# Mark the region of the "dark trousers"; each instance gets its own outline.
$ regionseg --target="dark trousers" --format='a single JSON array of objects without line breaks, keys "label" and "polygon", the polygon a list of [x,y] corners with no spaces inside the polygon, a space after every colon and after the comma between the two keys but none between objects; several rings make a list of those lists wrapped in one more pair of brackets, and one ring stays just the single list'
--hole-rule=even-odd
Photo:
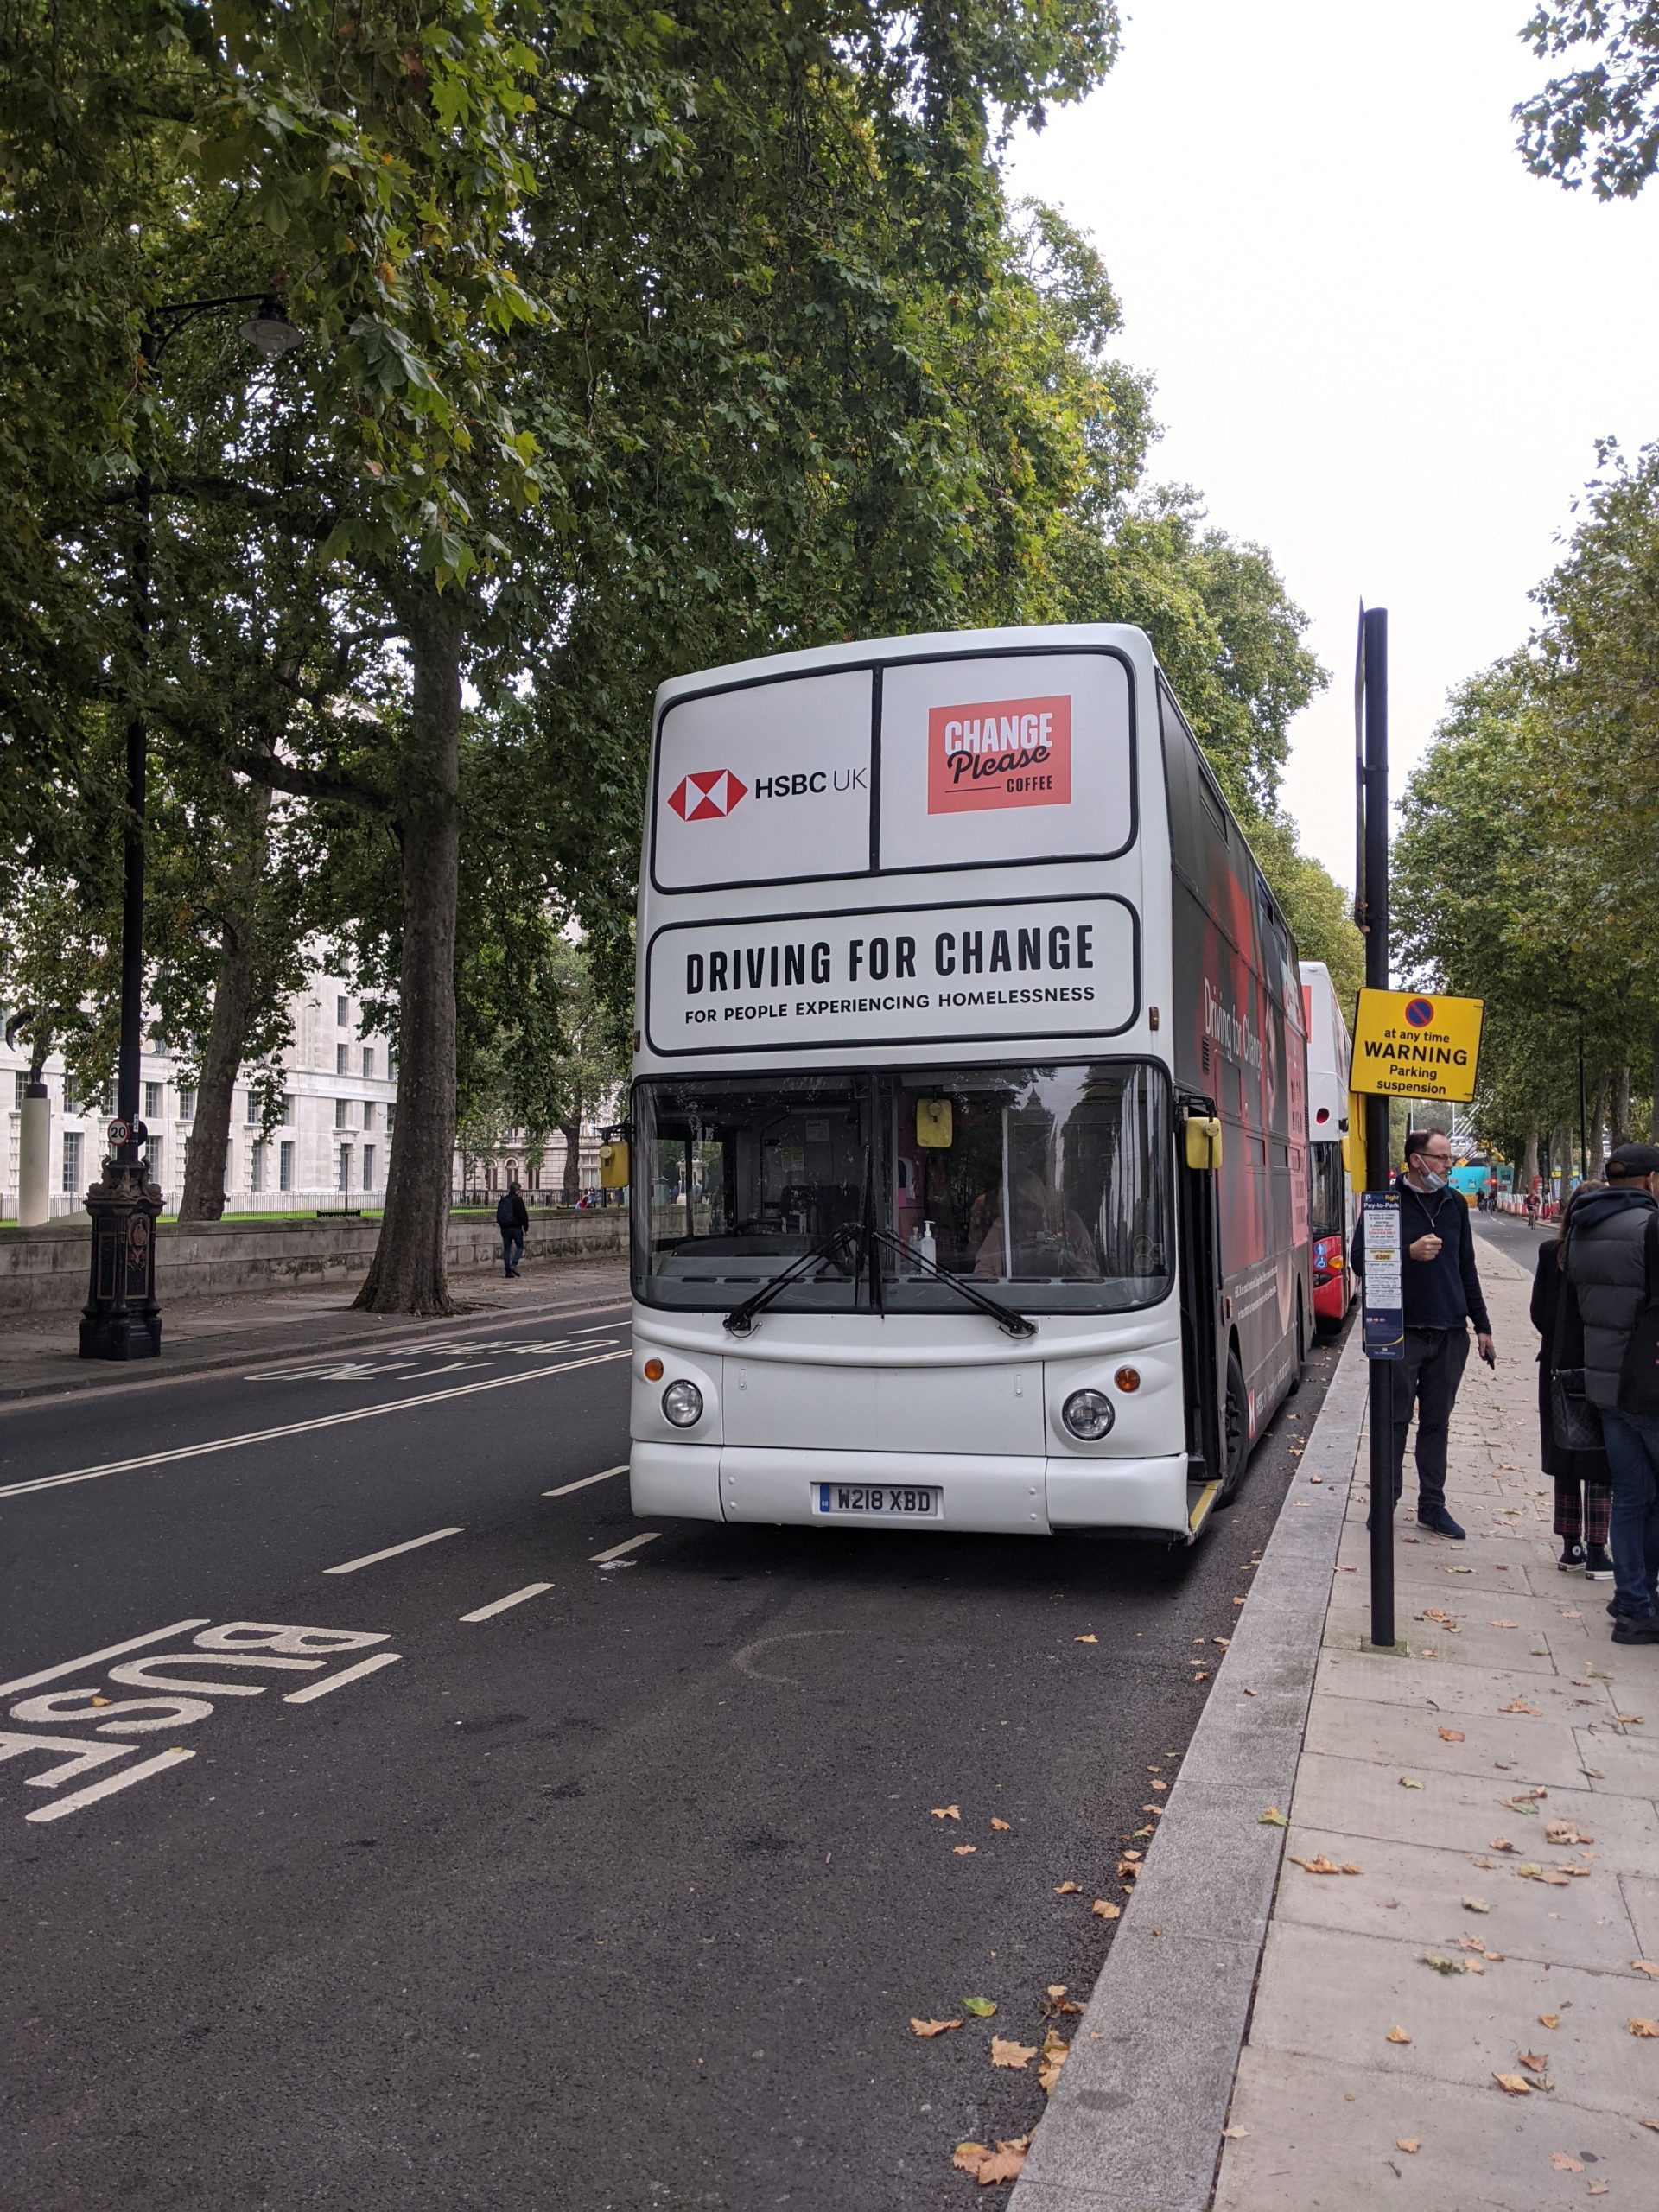
[{"label": "dark trousers", "polygon": [[1612,1409],[1602,1408],[1603,1437],[1611,1476],[1611,1538],[1617,1604],[1622,1612],[1650,1619],[1656,1611],[1655,1588],[1659,1580],[1659,1416],[1624,1414]]},{"label": "dark trousers", "polygon": [[508,1275],[515,1271],[522,1256],[524,1241],[524,1231],[519,1227],[501,1225],[500,1230],[503,1244],[504,1269]]},{"label": "dark trousers", "polygon": [[1449,1420],[1466,1363],[1470,1339],[1466,1328],[1405,1330],[1403,1360],[1392,1365],[1394,1497],[1397,1505],[1402,1491],[1404,1457],[1414,1405],[1417,1414],[1416,1458],[1419,1514],[1444,1508]]}]

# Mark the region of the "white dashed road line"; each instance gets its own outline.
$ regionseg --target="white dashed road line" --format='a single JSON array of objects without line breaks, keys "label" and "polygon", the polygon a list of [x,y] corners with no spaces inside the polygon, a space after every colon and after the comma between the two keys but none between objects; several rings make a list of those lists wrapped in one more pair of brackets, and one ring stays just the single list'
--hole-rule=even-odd
[{"label": "white dashed road line", "polygon": [[157,1630],[139,1635],[72,1660],[52,1666],[0,1685],[0,1696],[7,1696],[53,1681],[67,1675],[89,1669],[105,1661],[182,1634],[208,1626],[212,1617],[180,1620]]},{"label": "white dashed road line", "polygon": [[402,1655],[395,1652],[382,1652],[372,1656],[334,1675],[284,1696],[283,1702],[306,1704],[314,1701],[340,1688],[401,1660]]},{"label": "white dashed road line", "polygon": [[489,1619],[510,1608],[552,1589],[555,1586],[550,1582],[536,1582],[460,1617],[461,1623],[478,1623]]},{"label": "white dashed road line", "polygon": [[442,1529],[324,1570],[327,1574],[340,1575],[352,1573],[463,1532],[463,1528],[460,1525]]},{"label": "white dashed road line", "polygon": [[625,1462],[599,1472],[545,1491],[542,1495],[550,1497],[562,1497],[627,1471],[628,1463]]},{"label": "white dashed road line", "polygon": [[0,1500],[118,1474],[158,1466],[387,1414],[417,1409],[465,1395],[495,1390],[630,1357],[626,1348],[470,1383],[208,1441],[0,1486]]},{"label": "white dashed road line", "polygon": [[124,1769],[66,1796],[30,1812],[25,1817],[31,1822],[52,1821],[84,1808],[168,1767],[177,1765],[196,1756],[195,1751],[188,1748],[173,1748]]},{"label": "white dashed road line", "polygon": [[611,1561],[657,1539],[662,1531],[648,1531],[635,1535],[597,1554],[590,1555],[588,1563],[602,1564]]}]

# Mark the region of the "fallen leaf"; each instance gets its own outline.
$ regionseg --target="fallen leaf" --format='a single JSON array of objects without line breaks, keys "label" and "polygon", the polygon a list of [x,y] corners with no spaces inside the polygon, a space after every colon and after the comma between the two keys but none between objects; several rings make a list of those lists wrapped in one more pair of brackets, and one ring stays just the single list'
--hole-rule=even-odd
[{"label": "fallen leaf", "polygon": [[942,1820],[946,1819],[960,1821],[961,1817],[959,1806],[953,1804],[942,1808],[931,1808],[932,1816]]},{"label": "fallen leaf", "polygon": [[1572,1821],[1565,1820],[1551,1820],[1546,1823],[1545,1834],[1548,1842],[1562,1845],[1591,1845],[1595,1841],[1594,1835],[1580,1832]]},{"label": "fallen leaf", "polygon": [[981,2164],[993,2155],[988,2146],[972,2141],[958,2144],[953,2154],[953,2164],[961,2171],[976,2175]]},{"label": "fallen leaf", "polygon": [[1046,1989],[1046,1993],[1050,1999],[1058,1999],[1065,1997],[1068,1993],[1069,1985],[1048,1985]]},{"label": "fallen leaf", "polygon": [[1514,2096],[1531,2094],[1531,2086],[1522,2075],[1514,2073],[1495,2072],[1492,2078],[1509,2094]]},{"label": "fallen leaf", "polygon": [[993,2017],[998,2009],[995,2002],[981,1996],[968,1996],[960,2000],[963,2010],[974,2017],[984,2018]]},{"label": "fallen leaf", "polygon": [[1122,1907],[1108,1900],[1096,1899],[1091,1904],[1090,1910],[1092,1915],[1108,1921],[1114,1921],[1121,1916]]},{"label": "fallen leaf", "polygon": [[1552,2012],[1537,2016],[1539,2024],[1543,2025],[1549,2031],[1554,2031],[1559,2028],[1560,2021],[1560,2013]]},{"label": "fallen leaf", "polygon": [[1641,1973],[1653,1979],[1659,1979],[1659,1964],[1645,1959],[1637,1959],[1630,1962],[1632,1970]]},{"label": "fallen leaf", "polygon": [[1200,1670],[1194,1673],[1191,1679],[1196,1683],[1205,1681],[1210,1678],[1207,1671]]},{"label": "fallen leaf", "polygon": [[1421,2147],[1421,2138],[1402,2138],[1396,2139],[1396,2148],[1403,2152],[1415,2154]]},{"label": "fallen leaf", "polygon": [[997,1816],[992,1816],[990,1825],[993,1831],[1002,1833],[1011,1832],[1013,1824]]},{"label": "fallen leaf", "polygon": [[1546,1868],[1535,1863],[1528,1862],[1515,1869],[1518,1878],[1532,1879],[1548,1886],[1570,1886],[1569,1876],[1565,1871]]},{"label": "fallen leaf", "polygon": [[1336,1876],[1343,1871],[1339,1865],[1323,1854],[1312,1859],[1305,1859],[1292,1855],[1291,1862],[1302,1867],[1311,1874]]},{"label": "fallen leaf", "polygon": [[1547,2069],[1548,2060],[1546,2055],[1522,2051],[1517,2054],[1517,2063],[1535,2074],[1542,2074]]},{"label": "fallen leaf", "polygon": [[1030,2139],[1029,2135],[1022,2138],[999,2141],[994,2152],[982,2163],[977,2171],[976,2180],[981,2187],[1016,2180],[1022,2171]]},{"label": "fallen leaf", "polygon": [[1073,1639],[1074,1643],[1090,1644],[1096,1644],[1099,1642],[1097,1635],[1092,1634],[1075,1636]]},{"label": "fallen leaf", "polygon": [[1081,1893],[1082,1885],[1073,1881],[1066,1881],[1055,1887],[1054,1893],[1058,1896],[1063,1896]]},{"label": "fallen leaf", "polygon": [[1473,1857],[1470,1862],[1472,1866],[1485,1871],[1497,1871],[1497,1862],[1490,1859],[1483,1857]]},{"label": "fallen leaf", "polygon": [[1465,1740],[1465,1732],[1457,1729],[1440,1727],[1438,1732],[1440,1739],[1448,1743],[1460,1743]]},{"label": "fallen leaf", "polygon": [[1249,2137],[1251,2132],[1249,2128],[1240,2126],[1229,2126],[1223,2128],[1221,2134],[1224,2139],[1242,2139]]},{"label": "fallen leaf", "polygon": [[1659,2133],[1659,2120],[1649,2118],[1640,2118],[1638,2124],[1649,2130]]},{"label": "fallen leaf", "polygon": [[1499,1710],[1505,1714],[1522,1714],[1533,1717],[1542,1717],[1541,1709],[1534,1707],[1522,1699],[1517,1697],[1507,1706]]},{"label": "fallen leaf", "polygon": [[1493,1619],[1489,1624],[1491,1627],[1508,1630],[1516,1628],[1520,1624],[1515,1621],[1505,1619]]},{"label": "fallen leaf", "polygon": [[1244,1597],[1234,1597],[1233,1605],[1236,1607],[1242,1607],[1246,1603]]},{"label": "fallen leaf", "polygon": [[1588,2191],[1589,2196],[1601,2196],[1608,2193],[1610,2185],[1605,2180],[1593,2182],[1589,2185]]},{"label": "fallen leaf", "polygon": [[931,2038],[963,2026],[965,2023],[960,2018],[940,2020],[920,2018],[915,2016],[911,2016],[909,2024],[913,2034],[923,2039]]},{"label": "fallen leaf", "polygon": [[1659,2037],[1659,2024],[1650,2019],[1633,2017],[1629,2023],[1630,2032],[1634,2036],[1644,2039]]},{"label": "fallen leaf", "polygon": [[1550,2160],[1553,2168],[1558,2171],[1579,2173],[1585,2171],[1584,2163],[1562,2152],[1551,2152]]},{"label": "fallen leaf", "polygon": [[1166,1782],[1160,1779],[1153,1779],[1149,1784],[1150,1788],[1155,1792],[1166,1790],[1169,1786]]},{"label": "fallen leaf", "polygon": [[1642,1725],[1643,1716],[1624,1713],[1616,1713],[1615,1718],[1618,1722],[1626,1725]]},{"label": "fallen leaf", "polygon": [[1450,1975],[1462,1971],[1459,1962],[1444,1955],[1431,1953],[1420,1955],[1421,1961],[1442,1974]]},{"label": "fallen leaf", "polygon": [[1271,1806],[1258,1816],[1258,1824],[1269,1824],[1282,1828],[1287,1828],[1289,1825],[1287,1816],[1276,1807]]},{"label": "fallen leaf", "polygon": [[1444,1571],[1455,1575],[1468,1575],[1473,1573],[1473,1568],[1465,1566],[1452,1566]]},{"label": "fallen leaf", "polygon": [[1583,1618],[1581,1612],[1577,1611],[1567,1611],[1563,1613],[1561,1617],[1566,1619],[1580,1619]]},{"label": "fallen leaf", "polygon": [[1219,1636],[1211,1637],[1211,1643],[1224,1649],[1229,1649],[1230,1644],[1230,1638]]},{"label": "fallen leaf", "polygon": [[1395,2025],[1388,2031],[1386,2039],[1395,2044],[1401,2045],[1411,2044],[1414,2038],[1402,2026]]},{"label": "fallen leaf", "polygon": [[1251,1697],[1255,1697],[1258,1694],[1255,1688],[1245,1687],[1242,1688],[1242,1694]]},{"label": "fallen leaf", "polygon": [[991,2060],[995,2067],[1013,2070],[1024,2070],[1038,2054],[1038,2046],[1027,2046],[1013,2039],[994,2035],[991,2043]]},{"label": "fallen leaf", "polygon": [[1336,1572],[1340,1573],[1357,1573],[1358,1570],[1355,1565],[1339,1565]]},{"label": "fallen leaf", "polygon": [[1422,1789],[1426,1787],[1422,1782],[1402,1775],[1399,1778],[1399,1787],[1414,1789]]},{"label": "fallen leaf", "polygon": [[1069,2044],[1051,2029],[1046,2035],[1041,2049],[1041,2062],[1039,2068],[1039,2082],[1046,2094],[1051,2093],[1069,2056]]},{"label": "fallen leaf", "polygon": [[1514,1844],[1507,1836],[1492,1839],[1488,1847],[1491,1851],[1506,1853],[1511,1853],[1516,1849]]},{"label": "fallen leaf", "polygon": [[1363,1871],[1358,1864],[1351,1862],[1342,1865],[1341,1872],[1345,1876],[1361,1876]]},{"label": "fallen leaf", "polygon": [[1470,1896],[1465,1896],[1462,1900],[1463,1906],[1467,1910],[1483,1915],[1490,1912],[1490,1905],[1481,1899]]},{"label": "fallen leaf", "polygon": [[952,1847],[953,1854],[960,1856],[976,1854],[977,1847],[969,1844],[964,1844]]}]

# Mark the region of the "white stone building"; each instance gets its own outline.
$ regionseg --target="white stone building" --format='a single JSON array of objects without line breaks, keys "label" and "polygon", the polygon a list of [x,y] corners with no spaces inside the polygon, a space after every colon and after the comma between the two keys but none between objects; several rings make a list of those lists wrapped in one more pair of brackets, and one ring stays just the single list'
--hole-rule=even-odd
[{"label": "white stone building", "polygon": [[[289,1003],[293,1034],[283,1063],[282,1121],[266,1135],[245,1081],[235,1090],[226,1165],[226,1212],[289,1212],[348,1205],[375,1209],[384,1193],[396,1118],[396,1059],[391,1039],[360,1027],[361,1003],[340,978],[316,971]],[[51,1214],[79,1212],[87,1186],[98,1175],[112,1100],[66,1098],[63,1057],[54,1053],[43,1069],[50,1116],[48,1149]],[[140,1111],[151,1133],[147,1152],[169,1213],[181,1198],[196,1098],[169,1046],[151,1042],[143,1056]],[[22,1106],[29,1067],[27,1048],[0,1041],[0,1218],[17,1219]]]}]

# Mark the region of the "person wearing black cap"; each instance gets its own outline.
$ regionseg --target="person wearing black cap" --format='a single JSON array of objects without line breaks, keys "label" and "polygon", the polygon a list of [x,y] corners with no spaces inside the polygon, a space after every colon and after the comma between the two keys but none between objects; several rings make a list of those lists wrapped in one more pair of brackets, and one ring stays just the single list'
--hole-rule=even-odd
[{"label": "person wearing black cap", "polygon": [[1615,1147],[1605,1165],[1606,1191],[1592,1193],[1575,1205],[1567,1229],[1566,1268],[1584,1324],[1585,1395],[1599,1410],[1612,1490],[1610,1535],[1614,1568],[1613,1641],[1623,1643],[1659,1643],[1659,1415],[1621,1411],[1618,1402],[1624,1351],[1659,1272],[1650,1262],[1649,1244],[1659,1238],[1659,1146],[1632,1141]]}]

